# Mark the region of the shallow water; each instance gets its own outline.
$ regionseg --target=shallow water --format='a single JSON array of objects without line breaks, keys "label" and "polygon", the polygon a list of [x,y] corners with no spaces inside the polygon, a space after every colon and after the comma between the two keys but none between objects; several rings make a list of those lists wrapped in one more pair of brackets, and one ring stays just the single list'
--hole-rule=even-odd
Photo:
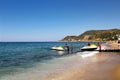
[{"label": "shallow water", "polygon": [[[68,68],[70,66],[75,65],[73,64],[71,64],[72,59],[75,64],[74,57],[76,61],[76,57],[74,56],[80,57],[77,59],[81,59],[81,57],[77,54],[75,53],[67,55],[63,52],[59,51],[61,52],[51,50],[49,49],[53,46],[59,46],[59,45],[63,46],[67,43],[65,42],[1,42],[0,45],[0,80],[23,80],[25,79],[26,76],[35,74],[36,73],[40,73],[38,74],[40,75],[36,74],[36,78],[37,76],[42,79],[36,79],[39,80],[45,80],[46,76],[46,75],[50,75],[48,76],[51,77],[50,73],[55,76],[54,72],[57,70],[59,70],[56,72],[58,72],[62,71],[60,72],[64,73],[64,70]],[[74,50],[77,50],[81,48],[82,46],[87,45],[87,42],[69,42],[68,45],[73,44],[74,46]],[[23,79],[20,77],[18,79],[18,76],[21,76],[24,78],[24,79]],[[77,60],[76,62],[78,62]],[[57,74],[59,73],[55,73]],[[67,64],[69,65],[66,65]]]}]

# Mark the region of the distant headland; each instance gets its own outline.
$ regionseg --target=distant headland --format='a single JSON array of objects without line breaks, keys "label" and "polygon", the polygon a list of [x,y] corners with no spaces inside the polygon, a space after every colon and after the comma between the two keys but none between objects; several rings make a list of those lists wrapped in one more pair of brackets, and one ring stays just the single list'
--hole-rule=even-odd
[{"label": "distant headland", "polygon": [[83,33],[77,36],[67,36],[61,40],[59,41],[64,42],[73,42],[86,41],[112,41],[117,40],[120,35],[120,29],[111,29],[107,30],[90,30]]}]

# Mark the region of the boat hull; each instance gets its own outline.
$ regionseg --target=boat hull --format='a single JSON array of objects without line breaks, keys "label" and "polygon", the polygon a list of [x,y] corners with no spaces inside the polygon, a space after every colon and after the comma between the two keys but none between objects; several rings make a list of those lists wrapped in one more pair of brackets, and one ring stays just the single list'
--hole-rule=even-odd
[{"label": "boat hull", "polygon": [[83,48],[80,50],[85,51],[93,51],[97,49],[98,48]]},{"label": "boat hull", "polygon": [[65,50],[62,48],[56,47],[52,47],[51,50],[63,51]]}]

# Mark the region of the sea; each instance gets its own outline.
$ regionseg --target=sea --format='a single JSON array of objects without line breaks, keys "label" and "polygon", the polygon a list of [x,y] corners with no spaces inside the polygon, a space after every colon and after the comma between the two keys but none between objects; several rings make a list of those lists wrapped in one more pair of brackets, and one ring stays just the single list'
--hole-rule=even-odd
[{"label": "sea", "polygon": [[[47,73],[48,74],[50,70],[53,70],[50,68],[56,69],[55,68],[55,64],[57,66],[59,66],[60,60],[62,60],[61,62],[68,58],[69,57],[76,55],[76,51],[83,47],[84,46],[88,44],[88,42],[0,42],[0,80],[12,80],[12,78],[11,79],[9,78],[14,76],[14,78],[13,80],[20,80],[17,78],[15,78],[15,75],[21,74],[23,75],[24,73],[24,76],[26,72],[31,73],[27,71],[29,71],[34,72],[35,68],[37,73],[38,70],[39,72],[39,74],[44,75]],[[71,45],[71,43],[74,47],[73,52],[70,52],[69,54],[63,51],[59,51],[51,50],[51,47],[56,46],[62,46],[62,47],[66,44]],[[37,65],[40,67],[36,69],[36,64]],[[54,64],[54,65],[49,64],[51,63]],[[96,42],[95,44],[97,44]],[[51,66],[52,66],[51,68],[50,67]]]}]

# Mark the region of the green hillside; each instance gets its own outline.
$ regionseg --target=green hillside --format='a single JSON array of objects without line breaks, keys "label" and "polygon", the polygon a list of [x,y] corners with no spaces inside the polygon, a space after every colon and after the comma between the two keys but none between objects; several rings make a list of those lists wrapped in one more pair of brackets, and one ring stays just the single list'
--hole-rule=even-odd
[{"label": "green hillside", "polygon": [[104,41],[117,40],[118,38],[119,35],[120,37],[120,29],[112,29],[108,30],[91,30],[87,31],[82,34],[78,36],[67,36],[61,40],[59,41]]}]

